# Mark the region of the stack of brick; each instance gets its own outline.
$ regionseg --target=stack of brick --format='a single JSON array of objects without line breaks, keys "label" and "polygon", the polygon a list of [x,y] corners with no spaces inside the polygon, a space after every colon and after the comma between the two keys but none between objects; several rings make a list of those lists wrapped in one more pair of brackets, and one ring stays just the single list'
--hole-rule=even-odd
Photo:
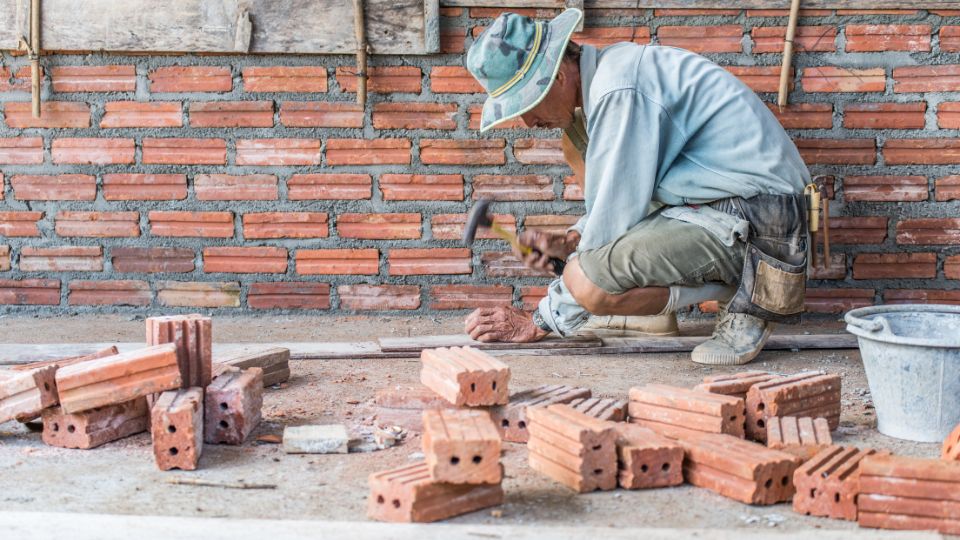
[{"label": "stack of brick", "polygon": [[672,486],[683,483],[683,473],[682,469],[684,454],[682,447],[675,441],[659,435],[650,429],[634,424],[620,422],[613,425],[617,435],[618,483],[622,489],[641,489]]},{"label": "stack of brick", "polygon": [[580,398],[572,401],[568,404],[574,409],[594,418],[615,422],[622,422],[626,419],[627,407],[627,401],[608,398]]},{"label": "stack of brick", "polygon": [[500,460],[501,438],[487,411],[471,409],[428,409],[423,412],[423,448],[425,460],[415,464],[373,474],[369,477],[370,493],[368,501],[368,514],[371,519],[396,522],[432,522],[501,504],[503,500],[502,480],[503,470]]},{"label": "stack of brick", "polygon": [[858,524],[863,527],[890,529],[935,530],[943,534],[960,535],[960,463],[945,460],[912,458],[908,457],[872,455],[863,459],[860,466],[860,491],[858,503]]},{"label": "stack of brick", "polygon": [[670,437],[688,436],[698,433],[709,433],[728,434],[741,439],[744,435],[744,400],[735,397],[658,384],[651,384],[641,387],[630,388],[628,411],[630,422],[642,425]]},{"label": "stack of brick", "polygon": [[568,405],[552,405],[548,407],[534,407],[526,410],[530,437],[527,444],[529,465],[535,470],[580,493],[617,488],[618,479],[617,434],[613,427],[613,423],[596,419],[574,409]]},{"label": "stack of brick", "polygon": [[718,375],[705,377],[702,383],[694,387],[694,390],[726,395],[740,398],[745,401],[749,389],[755,384],[768,381],[777,378],[777,375],[763,371],[747,371],[732,374]]},{"label": "stack of brick", "polygon": [[518,392],[510,396],[508,404],[491,408],[491,415],[505,441],[520,443],[526,443],[529,438],[528,425],[526,413],[529,408],[571,403],[574,400],[591,398],[592,394],[590,389],[565,385],[544,385],[533,389]]},{"label": "stack of brick", "polygon": [[793,500],[793,508],[796,512],[808,515],[856,521],[860,487],[860,464],[867,456],[878,455],[877,450],[837,446],[829,446],[799,467],[794,474],[794,483],[797,492]]},{"label": "stack of brick", "polygon": [[746,433],[749,438],[762,442],[767,441],[767,423],[769,418],[786,416],[807,417],[822,417],[826,419],[831,430],[835,430],[839,424],[840,410],[841,380],[839,375],[816,371],[812,371],[777,378],[754,384],[747,393],[746,410]]},{"label": "stack of brick", "polygon": [[197,387],[206,387],[212,381],[212,323],[211,318],[196,314],[146,318],[146,341],[148,345],[156,345],[173,342],[176,346],[178,364],[182,378],[182,388]]},{"label": "stack of brick", "polygon": [[113,441],[146,431],[150,424],[149,408],[145,397],[140,397],[133,400],[70,414],[57,407],[44,410],[42,415],[43,423],[42,440],[46,445],[75,449],[91,449]]},{"label": "stack of brick", "polygon": [[941,458],[947,460],[960,461],[960,425],[958,425],[945,439],[943,443],[942,455]]},{"label": "stack of brick", "polygon": [[471,407],[505,405],[509,399],[508,386],[510,371],[508,366],[490,355],[471,347],[424,349],[421,354],[422,367],[421,374],[421,382],[449,402],[459,407],[467,406]]},{"label": "stack of brick", "polygon": [[15,419],[22,421],[29,421],[39,416],[44,409],[57,405],[59,400],[55,377],[57,369],[54,365],[20,372],[9,371],[0,373],[0,423]]},{"label": "stack of brick", "polygon": [[767,448],[782,450],[797,456],[805,461],[833,443],[828,422],[825,418],[770,417],[767,421]]}]

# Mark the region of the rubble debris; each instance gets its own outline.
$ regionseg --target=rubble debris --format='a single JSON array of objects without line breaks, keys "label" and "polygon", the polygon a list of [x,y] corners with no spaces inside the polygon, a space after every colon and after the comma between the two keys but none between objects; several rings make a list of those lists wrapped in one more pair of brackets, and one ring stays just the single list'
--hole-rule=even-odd
[{"label": "rubble debris", "polygon": [[91,449],[113,441],[146,431],[150,424],[150,411],[145,397],[139,397],[131,401],[97,408],[72,414],[64,413],[60,407],[47,408],[42,414],[43,423],[42,440],[47,445],[64,448],[79,449]]},{"label": "rubble debris", "polygon": [[630,401],[628,411],[630,421],[670,436],[690,435],[698,432],[727,434],[742,438],[744,434],[744,402],[739,398],[659,384],[651,384],[641,387],[631,388],[629,392]]},{"label": "rubble debris", "polygon": [[406,430],[400,426],[374,427],[364,426],[354,431],[354,435],[350,440],[348,444],[348,451],[351,453],[366,453],[378,451],[393,447],[400,444],[406,437]]},{"label": "rubble debris", "polygon": [[502,468],[500,464],[501,442],[500,436],[487,411],[466,409],[453,409],[449,410],[426,410],[423,414],[423,449],[431,479],[438,482],[461,484],[488,484],[499,483],[502,479]]},{"label": "rubble debris", "polygon": [[889,529],[934,530],[944,534],[960,535],[960,521],[957,509],[960,504],[960,463],[937,459],[926,459],[886,455],[886,456],[873,455],[864,458],[860,465],[860,494],[858,500],[858,524],[862,527]]},{"label": "rubble debris", "polygon": [[510,370],[507,365],[486,353],[470,347],[454,347],[450,348],[426,349],[421,353],[422,368],[420,382],[456,406],[484,406],[503,405],[508,402]]},{"label": "rubble debris", "polygon": [[620,422],[613,425],[617,437],[616,441],[618,461],[618,485],[625,489],[643,489],[678,485],[683,483],[683,474],[682,470],[684,453],[682,447],[676,442],[639,425]]},{"label": "rubble debris", "polygon": [[528,427],[530,434],[528,442],[528,457],[531,468],[578,492],[583,493],[599,490],[611,490],[617,488],[617,435],[610,422],[598,420],[573,409],[568,405],[552,405],[548,407],[532,407],[527,410]]},{"label": "rubble debris", "polygon": [[173,342],[176,346],[178,364],[181,374],[183,389],[195,386],[203,388],[210,384],[212,377],[212,318],[197,314],[154,317],[146,318],[146,341],[148,345],[156,345]]},{"label": "rubble debris", "polygon": [[[857,503],[860,491],[860,462],[868,456],[878,454],[878,450],[838,446],[830,446],[820,452],[800,466],[794,474],[794,482],[797,492],[793,499],[793,508],[795,512],[807,515],[852,521],[857,521]],[[885,451],[879,455],[888,455]]]},{"label": "rubble debris", "polygon": [[825,418],[795,417],[770,417],[767,422],[767,447],[785,451],[795,455],[805,461],[833,443],[828,423]]},{"label": "rubble debris", "polygon": [[242,444],[261,420],[263,385],[263,371],[256,366],[242,371],[234,368],[218,376],[206,387],[204,407],[204,442],[212,444],[226,444],[237,445]]},{"label": "rubble debris", "polygon": [[581,398],[570,401],[569,405],[575,409],[597,419],[615,422],[622,422],[626,419],[627,405],[627,401],[608,398]]},{"label": "rubble debris", "polygon": [[830,429],[834,430],[838,427],[841,407],[840,397],[841,389],[841,377],[836,374],[830,374],[820,371],[810,371],[793,375],[781,377],[753,385],[748,392],[746,406],[747,423],[746,432],[749,438],[762,442],[766,441],[766,420],[771,417],[796,416],[823,417],[827,419]]},{"label": "rubble debris", "polygon": [[557,404],[566,404],[577,399],[591,398],[592,394],[590,389],[565,385],[543,385],[536,388],[519,392],[510,396],[508,404],[490,408],[490,414],[500,433],[503,440],[511,442],[526,443],[529,437],[526,418],[526,412],[529,407],[546,406]]},{"label": "rubble debris", "polygon": [[286,426],[283,433],[283,448],[286,453],[328,454],[335,453],[347,454],[350,438],[344,425],[331,424],[331,425]]},{"label": "rubble debris", "polygon": [[159,469],[164,471],[173,469],[196,470],[203,447],[203,389],[198,387],[163,392],[157,399],[151,411],[151,430],[155,460]]}]

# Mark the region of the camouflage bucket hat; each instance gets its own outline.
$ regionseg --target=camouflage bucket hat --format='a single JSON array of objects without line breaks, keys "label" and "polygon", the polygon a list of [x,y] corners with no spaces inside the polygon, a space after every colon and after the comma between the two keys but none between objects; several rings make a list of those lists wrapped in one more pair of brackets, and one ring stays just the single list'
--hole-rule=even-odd
[{"label": "camouflage bucket hat", "polygon": [[516,117],[532,109],[541,102],[548,92],[559,69],[568,41],[584,14],[579,10],[571,7],[549,22],[535,21],[531,18],[511,13],[501,14],[470,48],[466,61],[466,67],[489,94],[482,110],[480,131],[484,132],[498,124]]}]

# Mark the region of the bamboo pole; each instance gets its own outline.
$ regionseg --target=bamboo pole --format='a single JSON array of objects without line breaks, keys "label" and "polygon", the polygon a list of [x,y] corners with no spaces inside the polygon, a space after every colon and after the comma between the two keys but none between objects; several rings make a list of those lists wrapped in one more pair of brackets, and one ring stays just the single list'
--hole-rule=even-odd
[{"label": "bamboo pole", "polygon": [[40,118],[41,114],[40,99],[41,84],[39,55],[40,49],[40,0],[31,0],[30,25],[30,46],[28,52],[31,63],[32,114],[34,118]]},{"label": "bamboo pole", "polygon": [[799,11],[800,0],[792,0],[791,5],[789,19],[785,39],[783,57],[783,61],[780,75],[778,99],[778,105],[781,109],[786,106],[788,101],[790,75],[790,71],[792,63],[793,47]]},{"label": "bamboo pole", "polygon": [[364,0],[353,0],[355,16],[355,33],[357,44],[357,102],[361,108],[365,108],[367,97],[367,51],[368,45],[365,28],[364,4]]}]

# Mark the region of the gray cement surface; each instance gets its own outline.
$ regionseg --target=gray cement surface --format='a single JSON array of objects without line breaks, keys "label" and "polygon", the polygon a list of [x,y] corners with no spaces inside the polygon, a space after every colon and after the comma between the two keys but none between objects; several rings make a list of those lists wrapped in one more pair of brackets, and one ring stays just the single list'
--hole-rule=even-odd
[{"label": "gray cement surface", "polygon": [[[241,447],[205,445],[199,471],[190,472],[159,472],[154,465],[149,438],[145,433],[89,451],[60,449],[43,445],[38,434],[15,422],[0,425],[0,506],[11,512],[68,512],[173,516],[352,521],[365,521],[366,478],[372,472],[407,463],[421,456],[420,438],[412,433],[400,447],[367,454],[329,455],[288,455],[277,445],[252,440]],[[854,523],[799,516],[787,504],[754,508],[690,486],[644,491],[618,491],[577,495],[527,468],[525,446],[505,443],[506,502],[497,512],[483,511],[450,520],[458,524],[725,529],[777,532],[857,529]],[[283,387],[265,392],[263,422],[252,437],[282,434],[283,426],[322,423],[345,423],[353,433],[362,433],[376,422],[371,399],[379,388],[417,383],[419,364],[418,360],[292,361],[292,379]],[[505,357],[512,369],[511,389],[523,389],[548,382],[585,385],[602,397],[624,397],[631,386],[651,382],[691,386],[705,375],[739,371],[731,368],[707,368],[691,363],[686,354]],[[269,317],[218,317],[214,324],[216,341],[324,341],[364,340],[376,337],[452,333],[460,331],[460,318]],[[835,439],[838,443],[883,448],[907,455],[934,457],[938,452],[937,445],[911,443],[882,436],[875,429],[875,417],[858,352],[852,351],[764,352],[748,368],[783,372],[822,369],[842,374],[844,412]],[[125,316],[83,316],[48,319],[0,317],[0,343],[135,341],[143,338],[143,320]],[[275,490],[244,490],[170,484],[170,478],[182,478],[276,484]],[[809,323],[801,330],[815,332],[838,329],[835,321]],[[709,327],[694,321],[683,324],[684,333],[705,333]]]}]

